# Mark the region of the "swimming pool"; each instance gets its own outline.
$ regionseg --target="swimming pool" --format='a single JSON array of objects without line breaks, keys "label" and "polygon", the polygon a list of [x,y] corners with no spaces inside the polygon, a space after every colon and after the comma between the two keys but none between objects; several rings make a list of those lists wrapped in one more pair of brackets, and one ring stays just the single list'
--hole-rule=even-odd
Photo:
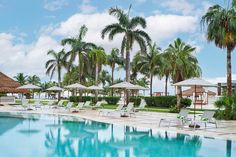
[{"label": "swimming pool", "polygon": [[146,129],[140,129],[124,126],[108,124],[67,116],[58,116],[34,114],[6,113],[0,113],[0,157],[15,157],[19,156],[26,157],[94,157],[236,157],[236,142],[216,139],[205,138],[196,136],[192,136],[170,132],[163,132]]}]

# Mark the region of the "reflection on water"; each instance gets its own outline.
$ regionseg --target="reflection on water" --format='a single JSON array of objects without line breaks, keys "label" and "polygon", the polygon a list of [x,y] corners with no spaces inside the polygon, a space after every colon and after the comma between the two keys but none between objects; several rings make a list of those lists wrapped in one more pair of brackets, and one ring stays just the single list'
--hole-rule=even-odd
[{"label": "reflection on water", "polygon": [[[32,156],[36,157],[41,156],[54,157],[120,157],[118,156],[127,157],[174,157],[202,157],[206,156],[223,157],[229,157],[234,156],[236,152],[235,147],[235,142],[202,138],[195,136],[165,132],[159,132],[155,130],[145,129],[139,129],[131,127],[127,127],[96,122],[77,118],[61,116],[43,116],[35,118],[35,115],[27,115],[27,118],[18,114],[18,118],[0,117],[0,138],[0,149],[5,147],[2,143],[8,144],[7,139],[12,138],[17,139],[15,143],[11,143],[9,148],[19,148],[21,141],[24,141],[27,152],[20,149],[15,149],[16,153],[2,150],[0,151],[6,156],[12,157],[17,154],[21,154],[23,156]],[[32,136],[23,137],[21,132],[19,135],[19,130],[25,130],[29,132],[35,130],[39,131],[29,134]],[[8,125],[3,126],[3,121],[9,121],[10,118],[11,120]],[[36,149],[34,145],[38,145]],[[32,153],[36,151],[38,153]]]}]

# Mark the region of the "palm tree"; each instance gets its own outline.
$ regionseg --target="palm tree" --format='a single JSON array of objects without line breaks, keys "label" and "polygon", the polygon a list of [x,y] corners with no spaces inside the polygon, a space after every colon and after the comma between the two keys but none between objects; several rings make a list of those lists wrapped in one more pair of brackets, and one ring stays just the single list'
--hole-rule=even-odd
[{"label": "palm tree", "polygon": [[56,70],[57,71],[58,79],[58,83],[61,88],[61,72],[63,67],[67,67],[67,65],[65,57],[65,53],[64,49],[60,50],[62,51],[56,52],[53,50],[48,51],[47,55],[48,55],[52,56],[52,59],[49,59],[46,63],[45,65],[46,69],[46,74],[49,75],[51,80],[54,74]]},{"label": "palm tree", "polygon": [[140,52],[136,54],[134,58],[134,62],[136,62],[136,66],[142,74],[143,74],[149,77],[150,81],[150,96],[152,96],[152,93],[153,77],[156,75],[160,73],[160,51],[159,53],[160,48],[157,47],[155,43],[151,44],[153,45],[149,44],[148,48],[149,47],[148,53],[144,54],[141,54]]},{"label": "palm tree", "polygon": [[[193,55],[193,51],[194,52],[196,48],[189,45],[182,41],[182,40],[178,38],[173,42],[175,43],[170,44],[166,50],[165,51],[167,58],[165,59],[168,59],[171,66],[171,76],[173,83],[176,83],[192,77],[197,77],[201,75],[201,68],[199,67],[197,58]],[[180,103],[180,99],[182,96],[181,87],[179,86],[177,86],[177,107],[179,107]]]},{"label": "palm tree", "polygon": [[[111,67],[112,73],[111,80],[111,84],[114,84],[114,73],[116,64],[120,65],[123,64],[123,58],[121,57],[119,57],[119,49],[115,48],[113,48],[110,55],[107,56],[107,64]],[[113,96],[113,88],[112,91],[111,95]]]},{"label": "palm tree", "polygon": [[111,75],[109,75],[108,71],[104,70],[102,70],[99,76],[99,79],[103,86],[104,88],[106,84],[106,83],[111,84]]},{"label": "palm tree", "polygon": [[27,82],[27,80],[28,76],[23,74],[24,73],[17,73],[17,75],[13,77],[16,79],[17,83],[18,81],[21,85],[25,85]]},{"label": "palm tree", "polygon": [[84,38],[88,30],[86,26],[84,25],[80,28],[79,35],[76,37],[68,38],[64,39],[61,41],[62,45],[64,45],[68,44],[71,46],[71,50],[66,54],[66,58],[69,58],[69,64],[68,68],[69,72],[71,68],[73,64],[73,63],[76,59],[78,56],[78,61],[79,67],[78,65],[79,71],[79,80],[81,84],[84,77],[84,69],[87,69],[85,68],[84,68],[86,63],[88,63],[86,60],[88,56],[88,54],[91,50],[91,49],[95,47],[96,46],[92,43],[89,43],[84,41]]},{"label": "palm tree", "polygon": [[227,94],[230,95],[232,94],[232,86],[231,65],[231,53],[235,47],[236,45],[236,33],[235,35],[236,29],[236,24],[235,26],[236,16],[235,7],[234,5],[230,7],[226,8],[224,8],[218,5],[213,5],[215,6],[210,7],[207,12],[202,18],[201,22],[204,26],[205,23],[207,26],[207,40],[211,42],[214,42],[217,47],[222,48],[226,48],[227,52]]},{"label": "palm tree", "polygon": [[91,61],[95,66],[95,84],[98,85],[98,81],[99,71],[101,71],[103,63],[104,64],[106,64],[107,57],[105,52],[103,48],[99,47],[101,48],[97,47],[99,48],[92,49],[90,53],[89,52],[90,59],[91,57]]},{"label": "palm tree", "polygon": [[168,92],[168,88],[167,84],[168,86],[168,81],[172,70],[170,60],[167,58],[171,58],[168,56],[168,53],[162,53],[161,56],[160,72],[160,76],[161,78],[165,77],[165,95],[166,97]]},{"label": "palm tree", "polygon": [[40,79],[37,75],[32,75],[34,76],[28,76],[27,81],[29,83],[35,85],[40,85],[41,84],[41,80]]},{"label": "palm tree", "polygon": [[114,36],[116,36],[119,34],[123,34],[123,37],[121,45],[121,53],[123,57],[125,49],[126,53],[126,64],[125,62],[126,68],[126,81],[129,82],[130,80],[130,52],[132,49],[135,41],[137,42],[140,47],[142,53],[146,53],[146,43],[151,41],[149,40],[151,40],[149,36],[146,32],[141,29],[146,29],[146,22],[144,18],[138,16],[136,17],[131,18],[129,14],[131,6],[130,7],[128,13],[126,13],[121,9],[117,7],[113,8],[113,7],[109,9],[109,14],[115,16],[119,22],[108,25],[102,30],[101,34],[103,39],[104,39],[107,34],[109,39],[109,40],[113,40]]}]

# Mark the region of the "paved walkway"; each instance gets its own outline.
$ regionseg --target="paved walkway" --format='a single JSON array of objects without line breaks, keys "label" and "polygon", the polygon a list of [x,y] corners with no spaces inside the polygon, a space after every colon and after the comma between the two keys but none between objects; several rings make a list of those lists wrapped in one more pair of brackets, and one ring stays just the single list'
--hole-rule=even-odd
[{"label": "paved walkway", "polygon": [[[161,118],[176,118],[176,114],[168,113],[145,112],[140,112],[136,113],[136,117],[129,117],[123,118],[118,115],[120,114],[113,114],[110,116],[102,116],[98,114],[98,111],[94,110],[88,110],[77,113],[69,113],[68,111],[62,110],[54,110],[48,109],[28,111],[22,111],[16,110],[16,107],[6,105],[4,106],[0,106],[0,112],[23,112],[32,113],[57,114],[78,116],[79,117],[101,122],[110,123],[121,125],[125,125],[142,128],[149,128],[154,130],[169,131],[174,131],[180,133],[188,134],[193,135],[197,135],[206,137],[217,138],[223,139],[236,140],[236,121],[218,121],[218,128],[214,128],[216,127],[213,125],[209,125],[206,130],[202,124],[200,129],[194,130],[186,126],[186,127],[182,128],[179,126],[175,124],[171,124],[169,128],[167,123],[162,123],[162,124],[159,128],[159,122]],[[190,115],[190,117],[192,116],[194,115]]]}]

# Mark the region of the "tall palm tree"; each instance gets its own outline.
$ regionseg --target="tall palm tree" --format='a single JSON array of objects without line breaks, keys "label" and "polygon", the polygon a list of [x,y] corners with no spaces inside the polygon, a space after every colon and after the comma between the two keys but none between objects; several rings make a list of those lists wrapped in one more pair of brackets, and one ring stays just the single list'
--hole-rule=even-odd
[{"label": "tall palm tree", "polygon": [[125,12],[121,9],[117,7],[113,8],[113,7],[109,9],[109,14],[115,16],[119,22],[108,25],[102,30],[101,35],[103,39],[104,39],[107,34],[109,39],[109,40],[113,40],[114,36],[118,36],[117,35],[122,33],[123,37],[121,45],[121,52],[122,56],[124,55],[124,51],[126,51],[126,64],[125,62],[126,68],[126,81],[130,82],[130,52],[132,49],[135,41],[137,42],[140,48],[142,53],[146,53],[146,43],[150,41],[151,40],[148,34],[143,30],[141,30],[146,28],[146,22],[144,18],[137,16],[138,17],[133,17],[131,18],[129,14],[131,6],[130,6],[129,10],[127,13]]},{"label": "tall palm tree", "polygon": [[27,80],[28,76],[23,74],[24,73],[17,73],[17,75],[13,77],[16,79],[17,83],[18,81],[21,85],[25,85],[27,82]]},{"label": "tall palm tree", "polygon": [[[198,64],[198,60],[197,59],[193,54],[196,48],[189,45],[184,42],[179,38],[178,38],[173,42],[175,43],[170,44],[166,50],[165,51],[167,58],[165,59],[168,59],[171,66],[171,78],[174,84],[175,83],[176,83],[192,77],[199,77],[201,74],[201,69]],[[182,96],[181,88],[179,85],[177,88],[177,107],[181,106],[180,105],[180,99]]]},{"label": "tall palm tree", "polygon": [[140,52],[136,54],[134,58],[134,62],[136,62],[136,66],[142,74],[143,74],[149,77],[150,81],[150,96],[152,96],[152,92],[153,78],[155,75],[160,74],[160,64],[161,66],[160,57],[160,51],[159,53],[160,48],[157,47],[155,43],[151,44],[153,45],[149,44],[149,46],[148,53],[144,54],[141,54]]},{"label": "tall palm tree", "polygon": [[99,47],[101,48],[97,47],[99,48],[92,49],[90,53],[89,54],[90,57],[92,62],[95,66],[95,84],[98,85],[98,81],[99,71],[101,71],[103,63],[104,64],[106,64],[107,57],[105,52],[103,48]]},{"label": "tall palm tree", "polygon": [[[114,73],[116,64],[120,65],[123,64],[123,60],[124,61],[122,57],[119,56],[119,49],[115,48],[113,48],[111,52],[112,53],[108,55],[107,58],[107,64],[111,67],[112,73],[111,80],[111,84],[114,84]],[[111,93],[113,97],[113,90],[112,88],[112,93]]]},{"label": "tall palm tree", "polygon": [[231,65],[231,53],[235,47],[236,45],[236,33],[235,35],[236,29],[236,24],[235,26],[236,17],[235,6],[231,6],[227,8],[224,8],[219,5],[215,5],[211,7],[210,7],[207,12],[202,18],[201,22],[204,26],[205,23],[207,26],[207,40],[211,42],[214,42],[217,47],[222,48],[226,48],[227,52],[227,94],[230,95],[232,94],[232,86]]},{"label": "tall palm tree", "polygon": [[167,96],[168,92],[168,82],[172,69],[170,61],[168,58],[170,58],[168,55],[168,53],[162,53],[161,56],[160,72],[160,76],[161,78],[165,77],[165,96]]},{"label": "tall palm tree", "polygon": [[103,86],[104,88],[106,84],[106,83],[111,84],[111,75],[107,72],[109,71],[103,70],[102,70],[99,76],[99,79]]},{"label": "tall palm tree", "polygon": [[46,69],[46,74],[49,75],[50,75],[50,79],[52,79],[52,78],[55,73],[55,71],[57,71],[58,81],[59,86],[61,86],[61,72],[64,67],[67,67],[66,59],[65,57],[65,53],[64,49],[60,50],[62,51],[56,52],[53,50],[48,51],[47,55],[49,55],[53,58],[47,61],[45,65]]},{"label": "tall palm tree", "polygon": [[29,83],[35,85],[40,85],[41,84],[41,80],[40,79],[37,75],[32,75],[34,76],[28,76],[27,81]]},{"label": "tall palm tree", "polygon": [[88,56],[88,54],[91,50],[91,49],[95,47],[95,44],[86,42],[84,40],[86,34],[88,30],[86,26],[84,24],[80,29],[79,33],[77,37],[68,38],[64,39],[61,41],[62,45],[66,45],[67,44],[71,46],[71,50],[67,52],[66,57],[69,58],[69,65],[68,67],[70,72],[71,66],[72,68],[73,63],[76,59],[78,56],[78,63],[80,83],[82,83],[82,80],[84,80],[84,69],[87,69],[83,67],[87,66],[84,64],[88,63],[86,60]]}]

